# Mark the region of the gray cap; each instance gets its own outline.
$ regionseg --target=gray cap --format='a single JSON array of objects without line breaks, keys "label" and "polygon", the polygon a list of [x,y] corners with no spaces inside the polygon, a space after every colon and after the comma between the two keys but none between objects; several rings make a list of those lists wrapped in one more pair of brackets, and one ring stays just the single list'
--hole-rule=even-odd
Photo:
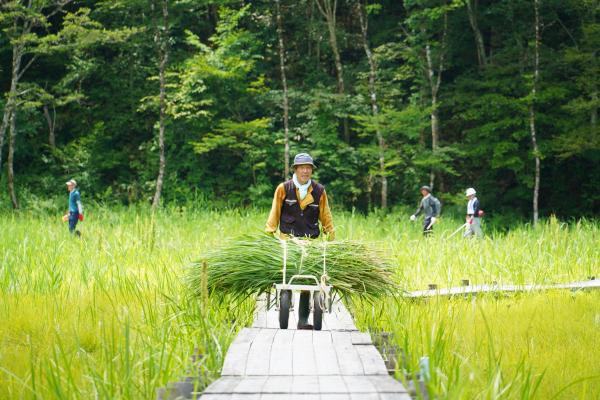
[{"label": "gray cap", "polygon": [[428,192],[429,193],[431,193],[431,188],[429,186],[425,185],[421,187],[420,190],[424,190]]},{"label": "gray cap", "polygon": [[293,167],[295,167],[301,165],[310,165],[314,168],[317,168],[314,164],[313,159],[308,153],[298,153],[294,158],[294,162],[292,166]]},{"label": "gray cap", "polygon": [[71,179],[65,183],[67,184],[65,185],[70,185],[77,186],[77,182],[73,179]]}]

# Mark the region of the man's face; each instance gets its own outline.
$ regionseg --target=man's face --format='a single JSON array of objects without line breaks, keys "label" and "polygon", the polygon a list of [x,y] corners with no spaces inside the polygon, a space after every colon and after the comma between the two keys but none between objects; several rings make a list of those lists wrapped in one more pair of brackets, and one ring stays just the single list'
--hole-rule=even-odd
[{"label": "man's face", "polygon": [[300,165],[295,168],[295,172],[299,181],[300,184],[304,184],[307,183],[310,178],[311,178],[313,169],[312,166],[307,164],[308,165]]},{"label": "man's face", "polygon": [[423,197],[427,196],[430,193],[426,190],[422,189],[420,191]]},{"label": "man's face", "polygon": [[67,189],[69,192],[72,191],[72,190],[74,186],[71,184],[67,184]]},{"label": "man's face", "polygon": [[474,195],[469,195],[467,196],[468,200],[470,200],[474,198]]}]

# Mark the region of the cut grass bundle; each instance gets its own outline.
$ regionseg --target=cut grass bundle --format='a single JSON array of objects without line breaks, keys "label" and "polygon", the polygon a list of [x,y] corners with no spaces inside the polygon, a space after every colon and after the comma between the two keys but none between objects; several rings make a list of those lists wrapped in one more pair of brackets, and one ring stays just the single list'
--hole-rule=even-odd
[{"label": "cut grass bundle", "polygon": [[[190,275],[190,283],[195,295],[202,295],[202,288],[206,283],[209,291],[215,291],[242,296],[268,291],[273,284],[281,282],[283,277],[283,258],[287,248],[287,281],[294,274],[313,275],[319,280],[323,272],[323,264],[325,260],[329,284],[333,286],[335,291],[344,296],[350,294],[373,297],[391,293],[395,288],[392,278],[392,269],[382,256],[361,242],[344,240],[331,242],[316,240],[289,240],[284,242],[267,235],[245,236],[232,241],[221,247],[207,252],[201,261],[195,264]],[[202,268],[203,263],[208,264],[207,277],[203,277]],[[294,283],[312,283],[308,281],[294,281]]]}]

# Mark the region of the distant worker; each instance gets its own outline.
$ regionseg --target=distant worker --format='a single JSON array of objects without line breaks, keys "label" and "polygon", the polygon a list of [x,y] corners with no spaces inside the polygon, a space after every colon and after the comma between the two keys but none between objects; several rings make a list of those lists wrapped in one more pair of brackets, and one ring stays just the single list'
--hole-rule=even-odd
[{"label": "distant worker", "polygon": [[480,203],[476,196],[476,192],[474,188],[468,188],[466,191],[466,195],[468,199],[466,217],[466,226],[465,231],[463,237],[469,237],[474,235],[479,238],[483,237],[483,233],[481,227],[481,218],[483,215],[483,210],[480,209]]},{"label": "distant worker", "polygon": [[83,221],[84,218],[83,213],[83,208],[79,191],[77,188],[77,183],[74,179],[70,179],[70,180],[66,182],[67,188],[69,192],[69,208],[68,213],[63,216],[63,221],[68,221],[69,225],[69,232],[78,236],[80,236],[80,232],[75,229],[78,221]]},{"label": "distant worker", "polygon": [[[265,228],[266,232],[275,234],[279,227],[279,238],[286,239],[290,237],[307,238],[316,238],[320,236],[319,220],[322,226],[323,233],[327,235],[329,240],[334,240],[335,233],[330,209],[326,192],[324,186],[311,179],[312,173],[315,167],[312,157],[306,153],[300,153],[295,156],[293,165],[294,173],[292,179],[278,185],[275,192],[270,213]],[[312,329],[308,324],[310,293],[309,291],[302,291],[300,296],[299,309],[298,328]]]},{"label": "distant worker", "polygon": [[419,189],[423,197],[421,200],[420,205],[414,214],[410,216],[410,221],[415,221],[417,216],[423,211],[425,216],[423,223],[423,232],[424,236],[428,236],[432,231],[433,226],[436,222],[440,214],[441,210],[441,205],[440,201],[431,194],[431,188],[428,186],[423,186]]}]

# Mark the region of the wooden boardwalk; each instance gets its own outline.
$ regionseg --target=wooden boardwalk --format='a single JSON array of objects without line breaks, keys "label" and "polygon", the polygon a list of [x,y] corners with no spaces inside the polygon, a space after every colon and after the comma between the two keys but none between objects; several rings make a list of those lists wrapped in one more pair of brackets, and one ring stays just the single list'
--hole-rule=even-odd
[{"label": "wooden boardwalk", "polygon": [[278,312],[272,307],[268,309],[266,299],[260,299],[257,304],[253,326],[242,330],[231,345],[227,353],[220,378],[205,389],[200,398],[206,400],[238,399],[243,400],[307,399],[338,400],[411,400],[402,384],[390,377],[382,358],[372,342],[369,334],[357,330],[349,313],[340,301],[334,302],[331,314],[324,313],[323,330],[296,330],[297,296],[294,312],[290,312],[289,330],[279,329]]},{"label": "wooden boardwalk", "polygon": [[578,290],[585,290],[600,289],[600,280],[595,279],[585,281],[557,284],[539,285],[535,284],[517,285],[503,285],[499,284],[485,285],[469,285],[457,287],[416,291],[408,292],[404,296],[408,298],[423,298],[441,296],[448,296],[474,295],[482,293],[517,292],[529,292],[547,290],[557,290],[561,289]]}]

